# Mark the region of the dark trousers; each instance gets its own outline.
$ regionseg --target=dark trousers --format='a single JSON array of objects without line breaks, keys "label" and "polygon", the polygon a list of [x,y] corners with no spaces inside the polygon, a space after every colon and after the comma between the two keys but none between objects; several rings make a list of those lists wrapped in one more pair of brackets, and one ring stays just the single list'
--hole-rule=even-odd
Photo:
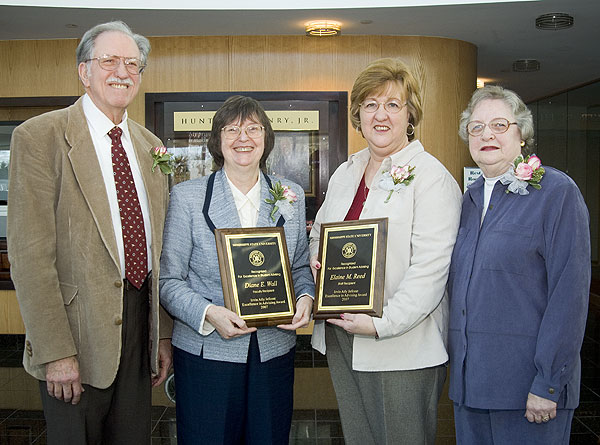
[{"label": "dark trousers", "polygon": [[288,444],[293,407],[294,359],[294,349],[282,356],[261,363],[256,333],[252,333],[247,363],[234,363],[210,360],[186,352],[174,347],[177,429],[178,445],[203,444],[225,444],[229,445],[244,444],[266,445],[271,444]]},{"label": "dark trousers", "polygon": [[79,404],[75,405],[58,400],[48,395],[45,381],[39,382],[47,428],[47,444],[52,445],[88,445],[149,444],[151,432],[151,387],[148,342],[149,328],[148,324],[149,298],[147,281],[139,291],[126,282],[124,293],[122,335],[122,348],[119,368],[113,384],[105,389],[98,389],[86,384]]}]

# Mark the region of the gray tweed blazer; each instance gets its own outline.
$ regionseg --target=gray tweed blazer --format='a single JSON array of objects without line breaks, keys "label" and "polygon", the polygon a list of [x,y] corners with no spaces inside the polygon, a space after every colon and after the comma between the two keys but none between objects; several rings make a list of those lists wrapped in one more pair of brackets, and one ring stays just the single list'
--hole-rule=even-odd
[{"label": "gray tweed blazer", "polygon": [[[182,182],[173,187],[165,225],[161,258],[160,297],[161,303],[174,319],[173,345],[191,354],[200,355],[207,359],[241,363],[246,362],[250,335],[224,340],[216,330],[206,336],[199,334],[200,322],[208,304],[224,305],[214,234],[210,231],[202,212],[207,187],[208,177]],[[291,181],[281,180],[282,184],[290,186],[299,198],[293,205],[296,211],[293,217],[286,220],[284,227],[296,297],[305,294],[314,295],[314,285],[309,263],[305,216],[305,200],[302,188]],[[216,174],[209,215],[216,228],[237,228],[241,226],[231,190],[223,171],[219,170]],[[258,328],[257,336],[262,362],[287,353],[295,344],[295,333],[272,327]],[[257,225],[261,227],[277,225],[270,217],[272,206],[263,200],[270,198],[268,185],[261,173],[261,202]],[[279,210],[275,215],[275,222],[279,217]],[[274,184],[278,178],[271,178]]]}]

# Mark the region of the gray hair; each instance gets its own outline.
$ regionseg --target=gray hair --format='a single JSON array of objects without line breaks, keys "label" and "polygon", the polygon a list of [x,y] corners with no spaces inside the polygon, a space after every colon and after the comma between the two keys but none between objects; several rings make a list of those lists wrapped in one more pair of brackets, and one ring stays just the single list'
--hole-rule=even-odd
[{"label": "gray hair", "polygon": [[107,32],[119,32],[131,37],[136,44],[140,52],[140,57],[142,64],[146,64],[148,55],[151,49],[151,45],[147,38],[141,35],[133,33],[128,25],[121,21],[113,21],[97,25],[90,29],[83,35],[82,39],[77,48],[76,53],[78,66],[82,63],[84,63],[92,57],[96,38],[101,34]]},{"label": "gray hair", "polygon": [[498,86],[494,86],[490,85],[476,90],[473,94],[467,107],[461,114],[459,126],[459,136],[468,144],[467,124],[470,122],[472,114],[476,106],[481,102],[488,99],[495,100],[502,100],[511,110],[514,116],[521,134],[521,138],[525,143],[521,153],[526,154],[531,153],[534,148],[534,127],[532,114],[520,97],[514,91]]}]

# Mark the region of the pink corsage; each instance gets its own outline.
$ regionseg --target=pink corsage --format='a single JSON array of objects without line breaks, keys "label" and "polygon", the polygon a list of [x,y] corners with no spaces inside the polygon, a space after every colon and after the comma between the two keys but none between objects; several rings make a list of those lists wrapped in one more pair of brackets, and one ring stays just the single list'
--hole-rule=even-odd
[{"label": "pink corsage", "polygon": [[542,188],[540,183],[546,170],[541,165],[541,159],[535,155],[528,156],[524,159],[522,155],[518,156],[513,163],[513,169],[504,174],[500,179],[501,183],[508,186],[506,193],[516,193],[520,195],[526,195],[530,192],[525,188],[529,185],[538,190]]},{"label": "pink corsage", "polygon": [[408,186],[414,178],[416,176],[412,173],[415,168],[410,166],[400,166],[392,165],[389,171],[384,172],[382,177],[379,182],[379,188],[389,191],[389,193],[384,203],[388,203],[393,193],[399,191],[404,186]]},{"label": "pink corsage", "polygon": [[291,205],[298,200],[296,193],[288,186],[282,186],[278,180],[269,191],[273,197],[269,199],[265,199],[265,203],[273,204],[273,208],[270,215],[272,220],[275,221],[275,213],[279,210],[282,215],[287,219],[291,218],[294,213],[294,209]]},{"label": "pink corsage", "polygon": [[172,154],[168,152],[166,147],[162,146],[151,148],[150,153],[153,159],[152,172],[154,172],[156,167],[158,166],[163,174],[169,175],[173,172],[172,163]]}]

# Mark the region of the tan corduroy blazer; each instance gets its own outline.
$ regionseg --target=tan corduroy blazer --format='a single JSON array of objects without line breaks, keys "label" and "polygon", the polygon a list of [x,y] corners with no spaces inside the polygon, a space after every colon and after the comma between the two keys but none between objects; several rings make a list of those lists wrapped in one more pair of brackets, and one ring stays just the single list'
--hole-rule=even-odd
[{"label": "tan corduroy blazer", "polygon": [[[15,129],[11,143],[10,176],[7,233],[11,272],[26,330],[25,369],[37,379],[45,380],[45,363],[75,355],[79,362],[82,382],[100,388],[107,388],[113,381],[120,363],[123,289],[116,240],[103,178],[84,114],[81,97],[73,106],[32,118]],[[168,197],[167,177],[157,168],[152,172],[151,148],[162,144],[153,134],[130,119],[128,125],[148,198],[152,231],[152,271],[150,323],[151,364],[153,371],[157,371],[158,339],[171,337],[172,322],[159,305],[158,280],[163,227]]]}]

